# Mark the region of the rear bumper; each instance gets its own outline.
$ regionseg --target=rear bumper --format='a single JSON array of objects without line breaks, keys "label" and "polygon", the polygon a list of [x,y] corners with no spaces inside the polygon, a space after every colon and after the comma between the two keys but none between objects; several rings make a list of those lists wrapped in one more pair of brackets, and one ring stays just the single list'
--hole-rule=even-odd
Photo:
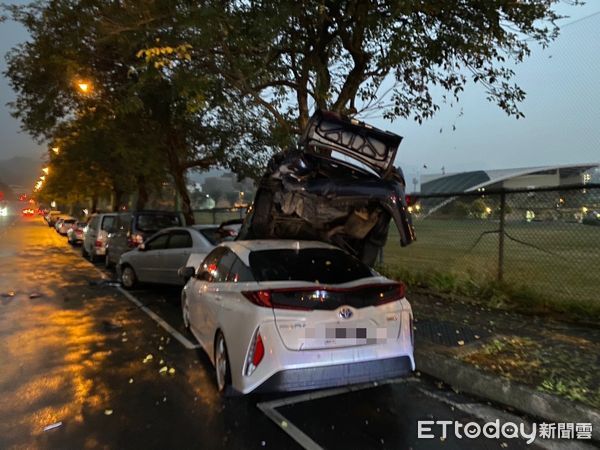
[{"label": "rear bumper", "polygon": [[351,384],[363,383],[404,376],[408,375],[412,370],[412,361],[408,355],[398,357],[379,360],[324,366],[284,370],[276,373],[259,386],[254,392],[271,392],[304,390],[343,386]]}]

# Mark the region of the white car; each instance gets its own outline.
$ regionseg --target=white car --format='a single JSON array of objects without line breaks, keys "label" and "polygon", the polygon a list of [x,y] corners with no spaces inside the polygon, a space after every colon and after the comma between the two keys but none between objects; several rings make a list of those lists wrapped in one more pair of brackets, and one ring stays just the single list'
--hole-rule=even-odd
[{"label": "white car", "polygon": [[414,370],[412,320],[411,307],[405,297],[404,285],[381,276],[355,258],[336,247],[322,242],[283,240],[224,241],[205,258],[200,268],[187,267],[184,275],[190,278],[182,291],[182,310],[184,323],[197,339],[215,366],[217,385],[220,392],[226,395],[256,391],[294,391],[366,382],[405,375]]},{"label": "white car", "polygon": [[56,231],[61,235],[66,236],[69,229],[73,227],[73,226],[77,221],[77,219],[73,217],[69,216],[61,216],[56,222],[55,227]]}]

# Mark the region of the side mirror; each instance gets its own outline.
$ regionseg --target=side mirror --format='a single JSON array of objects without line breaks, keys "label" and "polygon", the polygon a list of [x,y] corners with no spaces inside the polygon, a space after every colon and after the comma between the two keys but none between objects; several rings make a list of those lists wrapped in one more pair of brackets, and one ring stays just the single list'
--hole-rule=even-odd
[{"label": "side mirror", "polygon": [[195,275],[195,268],[193,267],[187,266],[189,267],[182,267],[178,269],[178,276],[184,280],[187,284],[187,281]]}]

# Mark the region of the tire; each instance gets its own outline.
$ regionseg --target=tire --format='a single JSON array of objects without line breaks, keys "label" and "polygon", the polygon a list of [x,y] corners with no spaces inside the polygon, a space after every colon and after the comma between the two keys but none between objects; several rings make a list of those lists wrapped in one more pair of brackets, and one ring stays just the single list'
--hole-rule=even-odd
[{"label": "tire", "polygon": [[129,290],[134,288],[137,283],[137,277],[133,268],[128,265],[126,265],[121,268],[121,283],[125,289]]},{"label": "tire", "polygon": [[188,331],[190,328],[189,309],[189,305],[185,294],[182,294],[181,299],[182,317],[184,326]]},{"label": "tire", "polygon": [[97,262],[98,258],[98,257],[95,253],[93,247],[92,249],[88,254],[88,258],[91,263],[93,263]]},{"label": "tire", "polygon": [[215,347],[214,351],[215,353],[215,372],[217,385],[217,389],[220,395],[227,397],[234,396],[236,393],[231,385],[231,372],[227,349],[224,336],[219,330],[215,339]]},{"label": "tire", "polygon": [[88,258],[88,252],[86,251],[84,243],[82,243],[81,252],[82,257],[87,258]]}]

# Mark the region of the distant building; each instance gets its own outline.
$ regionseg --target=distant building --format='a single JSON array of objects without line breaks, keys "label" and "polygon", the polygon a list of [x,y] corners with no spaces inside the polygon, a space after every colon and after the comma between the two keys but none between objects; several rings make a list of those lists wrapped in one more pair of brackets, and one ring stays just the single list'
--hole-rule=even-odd
[{"label": "distant building", "polygon": [[470,192],[482,189],[490,190],[503,188],[508,189],[524,189],[546,187],[556,187],[589,183],[597,179],[600,175],[598,162],[589,164],[567,165],[494,170],[484,170],[455,173],[446,173],[421,176],[421,194]]}]

